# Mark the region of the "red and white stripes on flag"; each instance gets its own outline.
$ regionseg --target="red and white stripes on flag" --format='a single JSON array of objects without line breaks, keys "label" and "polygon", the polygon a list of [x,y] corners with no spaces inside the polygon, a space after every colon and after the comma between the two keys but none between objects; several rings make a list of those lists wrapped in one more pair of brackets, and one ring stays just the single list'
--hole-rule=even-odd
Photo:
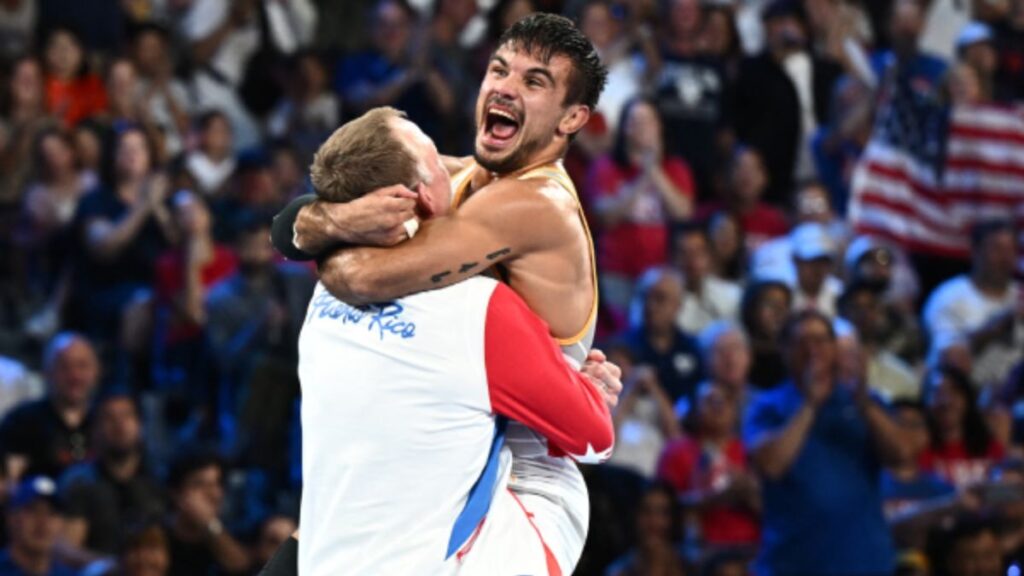
[{"label": "red and white stripes on flag", "polygon": [[960,258],[969,257],[971,225],[978,220],[995,218],[1012,219],[1017,225],[1020,253],[1019,270],[1024,274],[1024,110],[982,105],[953,107],[949,123],[944,164],[938,174],[909,150],[877,138],[868,145],[853,174],[849,215],[857,231],[892,240],[911,251]]}]

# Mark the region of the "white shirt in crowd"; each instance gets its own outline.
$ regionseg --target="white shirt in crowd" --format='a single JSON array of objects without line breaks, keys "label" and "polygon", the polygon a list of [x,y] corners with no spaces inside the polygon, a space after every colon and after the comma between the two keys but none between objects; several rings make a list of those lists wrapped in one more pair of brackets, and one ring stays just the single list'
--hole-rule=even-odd
[{"label": "white shirt in crowd", "polygon": [[677,318],[677,325],[684,332],[691,334],[697,334],[715,320],[737,320],[742,296],[742,288],[736,284],[710,275],[705,280],[700,291],[696,292],[687,291],[684,296],[683,303]]},{"label": "white shirt in crowd", "polygon": [[[979,328],[992,318],[1008,311],[1015,310],[1020,297],[1020,286],[1014,282],[1001,298],[993,298],[979,291],[968,275],[961,275],[945,282],[935,290],[926,303],[923,313],[924,326],[931,338],[931,360],[936,359],[941,352],[950,345],[965,342],[969,334]],[[977,386],[1002,385],[1012,368],[1024,355],[1024,323],[1017,319],[1011,342],[994,342],[974,357],[972,377]]]},{"label": "white shirt in crowd", "polygon": [[813,296],[806,294],[797,286],[793,286],[793,311],[796,312],[810,309],[815,310],[831,318],[836,317],[836,308],[837,302],[843,290],[843,282],[833,276],[828,276],[817,295]]}]

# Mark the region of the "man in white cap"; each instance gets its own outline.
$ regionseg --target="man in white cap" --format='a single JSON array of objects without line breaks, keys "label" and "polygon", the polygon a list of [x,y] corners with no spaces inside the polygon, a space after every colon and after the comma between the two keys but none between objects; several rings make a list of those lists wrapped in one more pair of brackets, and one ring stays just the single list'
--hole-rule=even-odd
[{"label": "man in white cap", "polygon": [[792,246],[792,258],[796,271],[793,312],[809,309],[818,311],[830,318],[834,317],[836,312],[836,302],[843,289],[842,282],[831,274],[834,266],[835,252],[835,245],[825,226],[819,223],[805,223],[794,229],[790,235]]},{"label": "man in white cap", "polygon": [[993,82],[998,66],[998,55],[994,44],[995,37],[989,25],[974,20],[964,26],[957,38],[956,45],[957,56],[959,61],[971,67],[977,74],[981,85],[982,93],[990,99],[993,93]]}]

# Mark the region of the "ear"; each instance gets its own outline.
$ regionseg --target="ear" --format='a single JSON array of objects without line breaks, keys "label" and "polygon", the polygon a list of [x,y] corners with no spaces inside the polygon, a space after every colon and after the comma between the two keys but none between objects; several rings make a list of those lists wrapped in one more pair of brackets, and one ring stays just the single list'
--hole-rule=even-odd
[{"label": "ear", "polygon": [[586,125],[589,120],[592,112],[588,106],[577,104],[569,107],[559,124],[558,131],[561,135],[568,136],[577,133]]},{"label": "ear", "polygon": [[417,215],[422,219],[428,219],[436,215],[439,207],[435,205],[434,199],[427,188],[426,183],[420,182],[412,190],[417,193],[416,208]]}]

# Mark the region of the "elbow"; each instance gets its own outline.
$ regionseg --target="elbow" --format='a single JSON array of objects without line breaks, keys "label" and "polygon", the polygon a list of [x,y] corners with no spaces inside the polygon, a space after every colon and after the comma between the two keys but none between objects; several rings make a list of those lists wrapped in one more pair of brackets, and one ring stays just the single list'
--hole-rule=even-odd
[{"label": "elbow", "polygon": [[785,475],[787,468],[778,458],[773,456],[770,451],[762,449],[751,454],[752,460],[755,468],[765,479],[774,481],[780,479]]},{"label": "elbow", "polygon": [[321,280],[329,292],[341,301],[354,305],[363,305],[371,303],[377,300],[374,296],[379,293],[379,281],[366,266],[359,263],[353,258],[347,258],[345,254],[338,254],[323,262],[319,267]]}]

